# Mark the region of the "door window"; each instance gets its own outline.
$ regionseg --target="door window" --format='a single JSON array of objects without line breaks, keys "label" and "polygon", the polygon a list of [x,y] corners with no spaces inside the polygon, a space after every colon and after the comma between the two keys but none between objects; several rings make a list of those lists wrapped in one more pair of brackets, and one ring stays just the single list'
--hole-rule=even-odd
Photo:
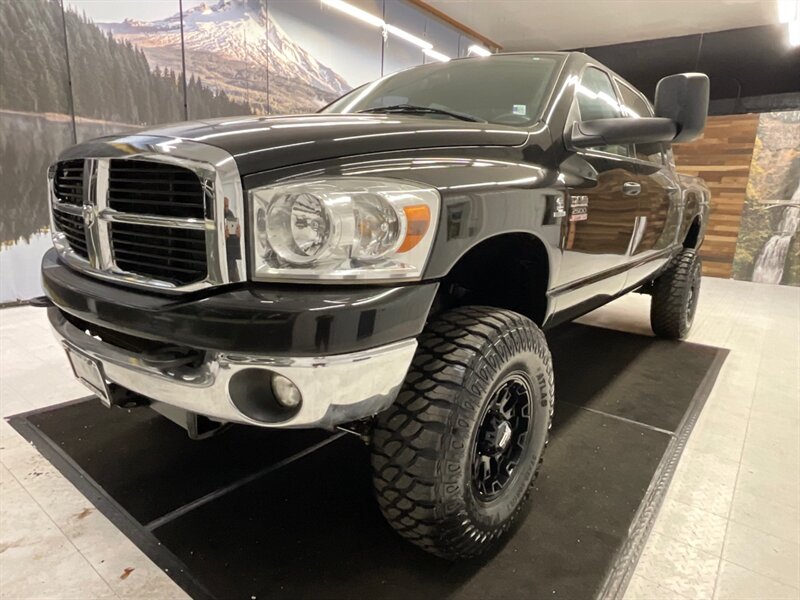
[{"label": "door window", "polygon": [[[618,118],[623,116],[622,108],[617,99],[615,91],[610,78],[606,73],[596,68],[589,67],[584,72],[576,92],[576,100],[581,120],[587,120],[607,118]],[[630,146],[626,145],[609,145],[593,149],[626,156],[631,156]]]},{"label": "door window", "polygon": [[[640,118],[653,117],[653,111],[648,102],[638,94],[631,89],[627,84],[617,80],[621,98],[621,109],[626,117]],[[663,153],[664,149],[663,144],[636,144],[635,149],[637,158],[659,164],[664,164]]]}]

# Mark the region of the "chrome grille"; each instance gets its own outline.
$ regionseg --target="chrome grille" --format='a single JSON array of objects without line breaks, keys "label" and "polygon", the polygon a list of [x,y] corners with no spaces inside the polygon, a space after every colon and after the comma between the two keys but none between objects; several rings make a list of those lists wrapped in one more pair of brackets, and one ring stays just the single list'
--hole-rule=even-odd
[{"label": "chrome grille", "polygon": [[201,230],[193,230],[168,227],[157,227],[116,223],[110,223],[110,229],[112,250],[117,266],[126,271],[140,273],[181,284],[185,284],[202,280],[206,275],[206,261],[205,232]]},{"label": "chrome grille", "polygon": [[64,161],[57,164],[54,176],[54,192],[59,201],[64,203],[79,206],[83,205],[83,185],[84,159]]},{"label": "chrome grille", "polygon": [[201,181],[195,173],[188,169],[168,163],[111,159],[109,163],[108,194],[108,204],[110,208],[122,212],[202,219],[204,216],[205,198]]},{"label": "chrome grille", "polygon": [[219,148],[181,139],[134,136],[124,136],[115,139],[89,142],[84,145],[90,158],[63,160],[51,166],[48,176],[54,246],[63,260],[74,268],[100,278],[137,286],[168,291],[190,291],[242,280],[244,272],[244,237],[227,233],[238,230],[244,211],[240,176],[232,156]]}]

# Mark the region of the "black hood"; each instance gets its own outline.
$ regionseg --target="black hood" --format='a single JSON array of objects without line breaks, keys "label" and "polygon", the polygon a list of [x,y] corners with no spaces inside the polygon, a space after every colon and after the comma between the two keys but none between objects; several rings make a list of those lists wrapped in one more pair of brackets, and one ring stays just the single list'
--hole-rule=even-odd
[{"label": "black hood", "polygon": [[[276,117],[231,117],[181,123],[137,131],[132,135],[179,138],[216,146],[230,153],[235,159],[242,176],[272,169],[320,160],[378,152],[425,148],[467,146],[519,146],[529,138],[526,130],[507,126],[434,118],[399,115],[314,114]],[[70,154],[80,154],[80,148],[73,148]]]}]

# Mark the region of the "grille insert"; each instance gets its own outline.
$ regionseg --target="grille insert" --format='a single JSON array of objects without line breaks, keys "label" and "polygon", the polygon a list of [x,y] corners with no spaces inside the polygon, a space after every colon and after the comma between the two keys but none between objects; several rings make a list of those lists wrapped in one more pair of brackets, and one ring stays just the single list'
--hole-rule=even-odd
[{"label": "grille insert", "polygon": [[110,223],[111,243],[116,264],[121,270],[145,275],[179,285],[184,285],[202,280],[206,277],[207,269],[205,242],[205,231],[167,227],[136,225],[120,223]]},{"label": "grille insert", "polygon": [[108,200],[109,207],[120,212],[182,218],[192,218],[203,219],[205,210],[205,194],[200,179],[193,171],[176,165],[138,160],[113,160],[109,161]]},{"label": "grille insert", "polygon": [[54,192],[59,201],[68,204],[80,206],[83,202],[83,176],[84,162],[82,159],[59,162],[56,167],[54,179]]},{"label": "grille insert", "polygon": [[171,287],[181,288],[210,285],[208,260],[218,261],[218,257],[208,255],[207,236],[217,245],[217,224],[210,222],[215,194],[216,173],[210,163],[195,170],[189,163],[163,162],[149,156],[132,158],[102,158],[59,161],[51,171],[52,215],[54,230],[58,231],[57,248],[68,259],[80,258],[70,263],[77,269],[95,272],[100,269],[110,278],[146,287],[165,289]]},{"label": "grille insert", "polygon": [[57,229],[63,233],[71,248],[76,254],[84,258],[88,259],[88,255],[85,226],[83,216],[75,215],[55,210],[53,216]]}]

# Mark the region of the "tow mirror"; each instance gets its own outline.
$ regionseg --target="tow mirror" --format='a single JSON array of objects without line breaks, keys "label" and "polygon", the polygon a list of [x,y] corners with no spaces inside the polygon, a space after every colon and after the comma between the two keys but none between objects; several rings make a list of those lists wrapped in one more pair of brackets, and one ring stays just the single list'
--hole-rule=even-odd
[{"label": "tow mirror", "polygon": [[709,96],[709,79],[707,75],[699,73],[684,73],[665,77],[657,83],[655,98],[655,111],[656,117],[670,119],[676,124],[677,133],[672,142],[686,142],[694,140],[702,134],[708,112]]},{"label": "tow mirror", "polygon": [[660,80],[656,88],[655,109],[655,117],[635,118],[631,117],[596,119],[583,121],[574,123],[569,140],[572,146],[582,148],[619,144],[651,144],[692,141],[702,134],[707,116],[709,99],[709,79],[705,74],[695,73],[685,73],[666,77]]},{"label": "tow mirror", "polygon": [[635,143],[644,144],[668,142],[672,141],[677,133],[677,127],[675,122],[668,118],[651,117],[641,118],[627,117],[623,118],[608,118],[587,120],[574,123],[570,137],[571,146],[583,148],[610,145]]}]

